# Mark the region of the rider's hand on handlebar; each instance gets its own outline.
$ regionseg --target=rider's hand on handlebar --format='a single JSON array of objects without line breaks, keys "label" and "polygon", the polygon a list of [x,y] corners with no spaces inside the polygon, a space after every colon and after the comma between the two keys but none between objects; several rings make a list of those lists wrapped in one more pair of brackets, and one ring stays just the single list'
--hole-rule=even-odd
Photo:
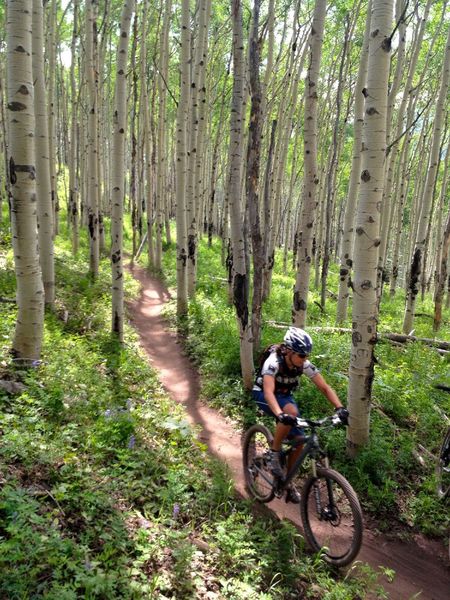
[{"label": "rider's hand on handlebar", "polygon": [[349,411],[344,407],[339,407],[335,409],[335,413],[339,416],[340,419],[342,424],[347,426],[348,424]]},{"label": "rider's hand on handlebar", "polygon": [[278,422],[282,423],[283,425],[287,425],[292,426],[296,425],[296,417],[286,413],[280,413],[277,417]]}]

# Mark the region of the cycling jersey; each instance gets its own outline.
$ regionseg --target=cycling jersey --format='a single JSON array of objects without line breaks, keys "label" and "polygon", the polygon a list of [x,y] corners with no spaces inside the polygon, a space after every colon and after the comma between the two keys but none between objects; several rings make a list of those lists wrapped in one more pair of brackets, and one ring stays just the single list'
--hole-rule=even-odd
[{"label": "cycling jersey", "polygon": [[308,360],[305,361],[302,367],[294,367],[289,369],[286,363],[284,354],[280,347],[274,346],[268,357],[264,362],[260,370],[257,374],[253,390],[256,391],[263,391],[263,375],[269,375],[275,377],[275,394],[289,394],[298,387],[298,380],[301,375],[305,375],[311,379],[317,375],[321,371]]}]

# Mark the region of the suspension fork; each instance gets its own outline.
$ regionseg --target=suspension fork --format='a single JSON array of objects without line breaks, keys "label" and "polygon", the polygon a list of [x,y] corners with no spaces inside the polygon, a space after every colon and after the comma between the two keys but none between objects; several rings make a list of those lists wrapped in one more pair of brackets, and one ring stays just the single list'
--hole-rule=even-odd
[{"label": "suspension fork", "polygon": [[[316,481],[313,486],[314,496],[316,507],[316,511],[318,516],[321,521],[322,517],[322,506],[319,486]],[[328,479],[326,480],[329,503],[330,506],[334,508],[333,490],[332,489],[331,481]],[[312,473],[314,478],[317,479],[317,462],[315,458],[312,458]],[[323,464],[327,468],[329,468],[329,461],[328,456],[324,456]]]}]

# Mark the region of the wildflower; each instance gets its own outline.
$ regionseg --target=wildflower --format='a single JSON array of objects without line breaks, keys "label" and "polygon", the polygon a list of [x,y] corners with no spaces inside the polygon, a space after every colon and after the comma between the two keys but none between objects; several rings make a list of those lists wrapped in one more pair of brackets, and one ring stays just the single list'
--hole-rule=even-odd
[{"label": "wildflower", "polygon": [[91,571],[93,567],[93,566],[89,559],[86,559],[84,563],[84,566],[87,571]]},{"label": "wildflower", "polygon": [[135,446],[136,439],[134,435],[131,435],[129,439],[128,446],[129,449],[133,449]]}]

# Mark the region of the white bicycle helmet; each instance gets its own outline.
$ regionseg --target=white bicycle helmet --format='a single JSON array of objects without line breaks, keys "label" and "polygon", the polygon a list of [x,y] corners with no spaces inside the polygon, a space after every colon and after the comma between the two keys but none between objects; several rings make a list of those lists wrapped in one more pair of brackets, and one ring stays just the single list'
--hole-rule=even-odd
[{"label": "white bicycle helmet", "polygon": [[292,350],[300,355],[305,356],[311,354],[313,344],[310,335],[302,329],[295,327],[289,327],[289,328],[284,337],[284,343],[286,347]]}]

